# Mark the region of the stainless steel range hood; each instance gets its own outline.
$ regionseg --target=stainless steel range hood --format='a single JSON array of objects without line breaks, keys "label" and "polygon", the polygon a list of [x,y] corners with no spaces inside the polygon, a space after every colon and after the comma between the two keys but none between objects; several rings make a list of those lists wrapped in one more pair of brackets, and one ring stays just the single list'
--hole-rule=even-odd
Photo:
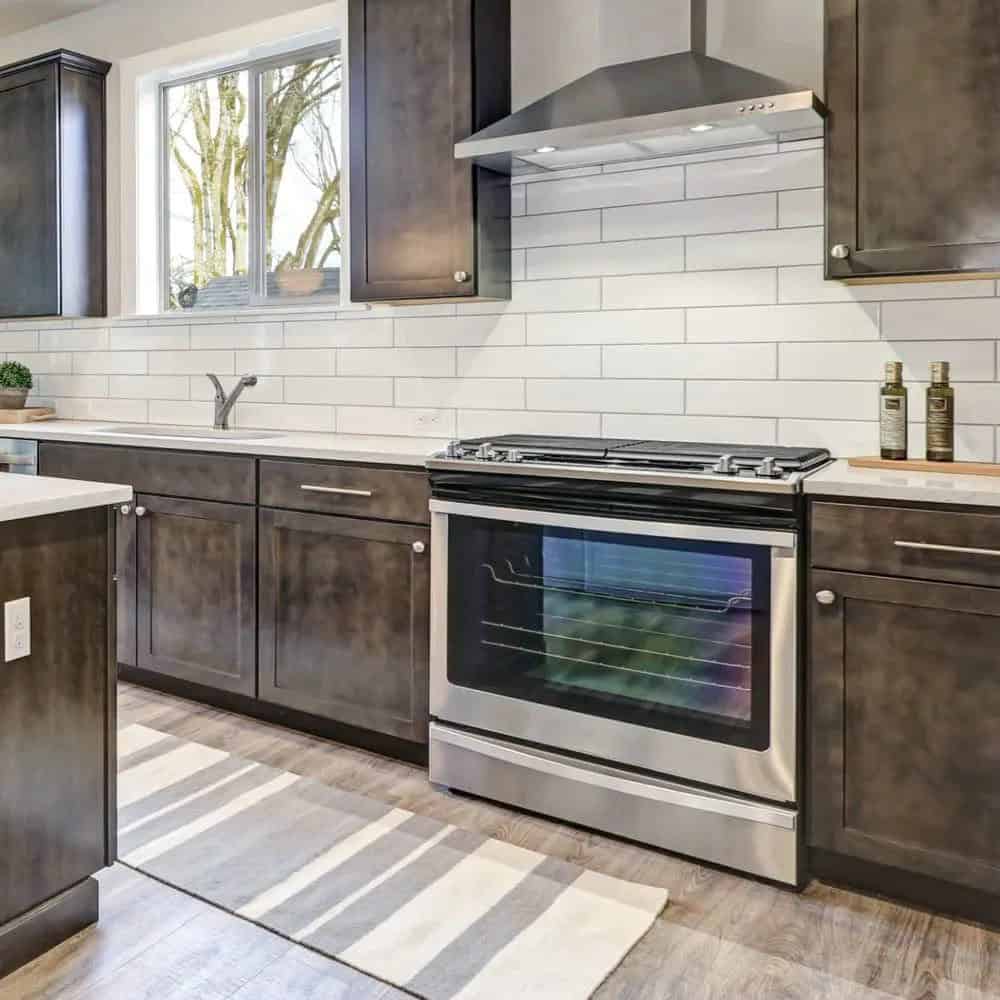
[{"label": "stainless steel range hood", "polygon": [[826,108],[813,92],[705,54],[706,0],[692,0],[690,51],[600,68],[456,144],[456,156],[507,173],[613,163],[774,141],[776,137],[795,138],[821,135]]}]

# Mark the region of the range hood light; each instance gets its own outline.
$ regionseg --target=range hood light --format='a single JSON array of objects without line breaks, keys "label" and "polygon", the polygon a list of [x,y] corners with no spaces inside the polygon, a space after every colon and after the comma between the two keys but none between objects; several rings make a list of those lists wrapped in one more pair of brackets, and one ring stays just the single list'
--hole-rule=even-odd
[{"label": "range hood light", "polygon": [[716,126],[707,123],[703,123],[690,127],[690,131],[694,133],[700,133],[710,131]]},{"label": "range hood light", "polygon": [[540,154],[547,154],[551,153],[556,152],[558,147],[550,145],[546,145],[535,148],[535,153]]}]

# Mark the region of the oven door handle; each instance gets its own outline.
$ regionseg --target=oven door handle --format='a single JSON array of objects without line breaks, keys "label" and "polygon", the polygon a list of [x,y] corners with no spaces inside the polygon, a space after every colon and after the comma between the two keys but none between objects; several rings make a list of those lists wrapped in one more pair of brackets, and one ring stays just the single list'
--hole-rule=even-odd
[{"label": "oven door handle", "polygon": [[489,520],[594,531],[669,539],[764,546],[769,548],[795,551],[797,543],[797,532],[707,525],[613,518],[553,511],[498,507],[434,499],[430,501],[431,514],[448,516],[453,515]]},{"label": "oven door handle", "polygon": [[432,742],[443,742],[490,758],[549,775],[667,804],[791,830],[796,829],[796,813],[792,810],[745,801],[713,792],[689,790],[679,785],[659,779],[633,779],[579,762],[567,763],[549,756],[530,752],[493,740],[488,740],[432,722]]}]

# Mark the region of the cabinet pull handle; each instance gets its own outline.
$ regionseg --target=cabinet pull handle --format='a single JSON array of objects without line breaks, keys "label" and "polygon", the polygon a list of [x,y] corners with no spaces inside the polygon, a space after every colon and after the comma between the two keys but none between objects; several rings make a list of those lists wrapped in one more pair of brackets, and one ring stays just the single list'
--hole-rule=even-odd
[{"label": "cabinet pull handle", "polygon": [[119,511],[121,515],[126,517],[130,515],[132,511],[132,506],[129,504],[124,504],[119,507]]},{"label": "cabinet pull handle", "polygon": [[845,244],[836,244],[831,249],[830,253],[833,258],[839,260],[844,260],[850,257],[851,250],[849,246]]},{"label": "cabinet pull handle", "polygon": [[836,600],[836,595],[833,591],[827,590],[820,590],[815,596],[818,603],[822,605],[827,606],[834,604]]},{"label": "cabinet pull handle", "polygon": [[374,496],[373,490],[334,487],[330,487],[302,484],[300,488],[304,491],[347,496],[370,498]]},{"label": "cabinet pull handle", "polygon": [[413,552],[419,555],[424,553],[426,549],[425,543],[421,541],[417,541],[412,544],[412,548]]},{"label": "cabinet pull handle", "polygon": [[147,515],[147,508],[143,506],[137,506],[135,509],[135,513],[137,517],[141,518]]},{"label": "cabinet pull handle", "polygon": [[895,540],[894,545],[899,548],[908,549],[936,551],[960,554],[967,554],[1000,557],[1000,549],[989,549],[946,545],[899,540]]},{"label": "cabinet pull handle", "polygon": [[454,274],[454,279],[456,283],[465,283],[469,281],[472,275],[468,271],[462,270],[457,270]]}]

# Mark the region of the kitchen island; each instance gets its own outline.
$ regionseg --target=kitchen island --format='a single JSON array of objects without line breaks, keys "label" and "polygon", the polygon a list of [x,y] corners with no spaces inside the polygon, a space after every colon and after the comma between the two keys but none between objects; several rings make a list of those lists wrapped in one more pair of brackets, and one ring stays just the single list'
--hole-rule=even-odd
[{"label": "kitchen island", "polygon": [[114,609],[113,588],[114,524],[110,507],[132,501],[132,487],[0,474],[0,603],[4,624],[3,658],[0,662],[0,978],[98,920],[98,886],[92,875],[116,859]]}]

